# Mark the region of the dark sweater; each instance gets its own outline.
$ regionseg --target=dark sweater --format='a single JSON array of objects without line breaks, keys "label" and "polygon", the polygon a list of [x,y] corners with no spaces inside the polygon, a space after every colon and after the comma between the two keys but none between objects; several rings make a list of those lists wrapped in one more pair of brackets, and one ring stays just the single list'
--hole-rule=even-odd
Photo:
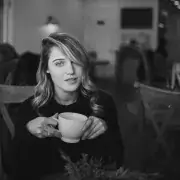
[{"label": "dark sweater", "polygon": [[[73,161],[77,161],[80,157],[80,153],[86,153],[97,158],[105,157],[105,159],[110,156],[117,161],[119,166],[122,162],[122,155],[123,149],[122,145],[121,136],[119,132],[119,128],[117,120],[117,114],[116,110],[115,105],[111,96],[102,91],[99,91],[99,96],[97,104],[103,105],[104,111],[104,116],[102,117],[106,122],[108,126],[108,130],[103,134],[96,138],[92,140],[82,140],[78,143],[66,143],[55,137],[41,139],[34,136],[27,131],[26,124],[30,121],[38,116],[37,112],[33,109],[32,104],[32,98],[28,99],[22,104],[16,117],[16,122],[15,126],[16,130],[16,133],[11,150],[11,156],[13,175],[15,179],[22,180],[20,179],[33,180],[40,179],[40,177],[50,174],[61,172],[63,172],[64,168],[64,163],[59,152],[60,148],[66,153],[70,156]],[[45,117],[50,117],[56,113],[69,112],[75,112],[83,114],[87,116],[92,115],[92,109],[90,108],[90,104],[89,99],[84,97],[81,95],[78,99],[76,103],[66,106],[60,105],[53,99],[45,106],[38,111]]]}]

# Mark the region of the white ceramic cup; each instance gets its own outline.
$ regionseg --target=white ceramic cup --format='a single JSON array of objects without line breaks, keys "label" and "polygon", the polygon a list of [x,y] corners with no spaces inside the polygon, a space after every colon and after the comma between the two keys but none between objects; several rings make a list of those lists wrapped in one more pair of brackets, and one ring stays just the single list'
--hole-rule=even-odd
[{"label": "white ceramic cup", "polygon": [[58,128],[62,135],[62,137],[61,139],[65,142],[71,143],[75,143],[79,142],[83,132],[82,130],[88,118],[87,117],[87,116],[81,114],[70,112],[65,112],[60,114],[57,120],[58,122]]}]

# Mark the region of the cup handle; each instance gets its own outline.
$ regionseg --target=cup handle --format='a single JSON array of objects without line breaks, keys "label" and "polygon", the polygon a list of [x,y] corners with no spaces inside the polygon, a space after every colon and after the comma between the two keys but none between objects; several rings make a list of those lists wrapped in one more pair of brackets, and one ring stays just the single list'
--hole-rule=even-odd
[{"label": "cup handle", "polygon": [[[62,134],[59,129],[57,129],[54,135],[59,138],[62,139]],[[57,121],[58,123],[58,119],[55,118],[55,117],[52,117],[52,119]]]},{"label": "cup handle", "polygon": [[[57,118],[53,117],[52,118],[52,119],[57,121],[58,123],[59,121]],[[61,133],[59,129],[57,130]],[[58,125],[59,127],[59,122]]]}]

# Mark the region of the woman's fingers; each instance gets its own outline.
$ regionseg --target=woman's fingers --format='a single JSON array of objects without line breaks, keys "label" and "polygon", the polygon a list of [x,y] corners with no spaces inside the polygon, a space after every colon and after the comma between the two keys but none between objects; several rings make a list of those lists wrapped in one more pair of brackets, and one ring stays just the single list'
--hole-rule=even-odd
[{"label": "woman's fingers", "polygon": [[89,127],[90,129],[90,127],[92,123],[92,119],[88,118],[88,119],[85,124],[82,130],[82,131],[86,131]]},{"label": "woman's fingers", "polygon": [[98,124],[94,126],[89,134],[88,133],[87,139],[88,139],[92,136],[97,132],[102,129],[101,124],[99,122]]},{"label": "woman's fingers", "polygon": [[56,129],[56,126],[58,126],[58,120],[57,122],[58,114],[59,113],[57,113],[52,116],[48,118],[44,117],[38,117],[32,120],[27,123],[27,128],[29,132],[39,138],[49,137],[53,137],[53,136],[57,137],[61,137],[61,133]]},{"label": "woman's fingers", "polygon": [[82,140],[87,139],[91,139],[91,135],[94,139],[95,136],[96,138],[98,134],[99,135],[106,131],[107,127],[105,122],[102,119],[92,116],[88,118],[91,120],[91,125],[90,123],[89,127],[84,130],[84,133],[82,137]]},{"label": "woman's fingers", "polygon": [[58,113],[57,113],[51,117],[45,119],[43,123],[42,122],[42,126],[43,132],[42,132],[44,136],[49,137],[56,137],[61,138],[62,136],[60,132],[61,131],[59,131],[55,128],[58,124],[57,117],[58,119]]},{"label": "woman's fingers", "polygon": [[51,117],[47,118],[44,118],[44,122],[43,120],[42,125],[47,125],[54,126],[54,127],[58,125],[58,121],[56,120],[57,118],[58,113],[57,113]]},{"label": "woman's fingers", "polygon": [[106,121],[101,120],[103,119],[98,119],[98,121],[96,122],[98,122],[91,132],[87,138],[90,139],[92,139],[98,136],[103,133],[107,130],[107,126],[105,122]]},{"label": "woman's fingers", "polygon": [[105,130],[104,130],[100,128],[101,129],[99,129],[93,133],[93,134],[88,137],[88,139],[93,139],[105,132]]},{"label": "woman's fingers", "polygon": [[53,119],[55,119],[53,118],[58,119],[59,114],[57,113],[52,116]]},{"label": "woman's fingers", "polygon": [[61,139],[62,137],[62,136],[61,132],[55,129],[53,133],[53,136]]},{"label": "woman's fingers", "polygon": [[52,127],[48,126],[42,126],[42,127],[38,129],[41,131],[38,131],[40,132],[35,135],[40,138],[50,137],[54,137],[61,138],[62,136],[60,132],[61,131],[59,131],[56,129]]},{"label": "woman's fingers", "polygon": [[[84,134],[83,139],[87,139],[90,135],[91,134],[93,134],[96,129],[100,128],[98,125],[98,121],[94,119],[92,121],[91,127],[90,125],[89,130],[88,128]],[[97,126],[98,126],[98,127],[97,128]]]},{"label": "woman's fingers", "polygon": [[86,139],[86,138],[89,134],[91,131],[93,123],[93,119],[89,117],[84,126],[82,130],[84,132],[82,138],[82,140]]}]

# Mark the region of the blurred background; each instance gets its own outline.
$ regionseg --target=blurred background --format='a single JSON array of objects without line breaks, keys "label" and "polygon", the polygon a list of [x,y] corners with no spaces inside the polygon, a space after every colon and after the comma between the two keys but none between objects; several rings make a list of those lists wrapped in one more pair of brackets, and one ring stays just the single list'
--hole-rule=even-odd
[{"label": "blurred background", "polygon": [[1,15],[0,20],[1,26],[0,40],[3,42],[7,42],[13,45],[19,54],[29,51],[36,53],[39,53],[40,49],[40,42],[42,35],[41,27],[45,25],[49,16],[53,17],[64,31],[72,34],[78,38],[84,44],[88,51],[95,51],[99,61],[104,60],[110,61],[108,62],[110,63],[102,68],[108,68],[108,71],[98,71],[100,76],[113,76],[113,68],[116,58],[116,53],[122,43],[127,42],[133,39],[140,41],[145,41],[146,46],[155,51],[163,38],[167,41],[166,48],[168,55],[168,61],[177,61],[179,57],[178,47],[179,43],[179,2],[174,0],[104,0],[37,0],[39,1],[31,0],[1,0]]},{"label": "blurred background", "polygon": [[[2,42],[7,42],[13,45],[17,51],[20,54],[26,51],[30,51],[38,54],[40,50],[40,42],[42,35],[40,28],[45,24],[48,17],[51,16],[57,19],[63,31],[70,33],[77,37],[86,47],[88,51],[96,51],[98,60],[107,60],[111,63],[106,67],[109,71],[99,72],[106,76],[111,76],[113,73],[113,67],[115,60],[117,51],[121,43],[126,42],[132,39],[137,39],[139,35],[146,40],[150,47],[154,50],[157,48],[160,37],[162,37],[161,33],[167,29],[167,25],[169,26],[168,31],[173,32],[173,35],[178,37],[178,6],[176,6],[171,1],[165,0],[160,1],[156,0],[75,0],[30,0],[1,0],[1,34],[0,38]],[[172,42],[174,37],[169,37]],[[168,21],[170,21],[171,25],[168,25]]]},{"label": "blurred background", "polygon": [[[53,32],[64,32],[69,33],[77,37],[86,48],[94,65],[91,74],[92,78],[98,86],[111,94],[116,102],[119,118],[119,123],[122,134],[125,150],[124,158],[126,167],[137,170],[148,172],[161,172],[171,179],[179,178],[180,162],[179,150],[180,150],[179,140],[180,114],[178,114],[180,105],[180,98],[179,94],[180,86],[180,11],[180,0],[0,0],[0,81],[1,85],[32,86],[36,85],[36,71],[38,66],[40,49],[41,39]],[[166,147],[161,149],[158,145],[159,143],[155,137],[161,136],[169,126],[166,125],[173,120],[175,120],[175,129],[164,136]],[[162,117],[154,118],[154,109],[159,112],[160,108]],[[157,102],[166,106],[165,110],[156,105],[150,108],[152,104]],[[171,148],[171,158],[161,153],[166,151]],[[159,121],[161,121],[160,125],[164,125],[163,131],[159,126]],[[3,133],[3,142],[8,142]],[[169,112],[169,117],[165,112]],[[137,82],[138,86],[133,85]],[[3,151],[7,150],[3,147]],[[168,118],[166,122],[165,117]]]}]

